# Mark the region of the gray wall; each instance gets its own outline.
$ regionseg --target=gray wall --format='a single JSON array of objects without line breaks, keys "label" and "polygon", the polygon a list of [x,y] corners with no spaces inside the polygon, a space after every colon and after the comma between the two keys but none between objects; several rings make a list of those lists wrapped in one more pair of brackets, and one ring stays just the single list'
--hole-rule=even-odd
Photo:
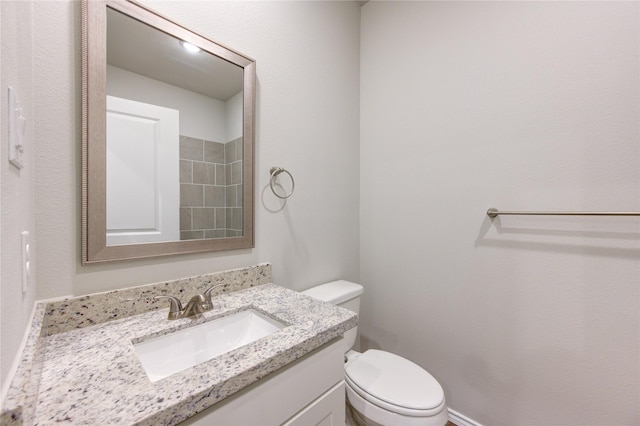
[{"label": "gray wall", "polygon": [[[553,210],[557,209],[640,210],[640,165],[638,115],[638,4],[633,2],[369,2],[360,10],[355,2],[176,2],[156,1],[151,8],[257,59],[256,249],[82,267],[80,259],[80,19],[78,2],[0,2],[2,113],[6,117],[6,85],[18,84],[29,121],[28,132],[34,143],[30,165],[18,174],[6,161],[6,144],[1,148],[1,335],[3,383],[17,351],[35,299],[76,295],[216,271],[267,261],[274,262],[274,281],[297,290],[339,277],[365,284],[361,323],[363,346],[384,348],[408,357],[430,370],[444,386],[450,407],[484,424],[637,424],[639,394],[638,219],[503,217],[492,222],[483,215],[486,208]],[[268,181],[271,166],[286,166],[296,177],[296,194],[284,204],[269,192]],[[32,230],[32,288],[23,296],[19,286],[19,230]],[[2,119],[2,141],[6,140],[6,122]]]},{"label": "gray wall", "polygon": [[[3,143],[2,184],[2,382],[16,354],[37,292],[37,299],[84,294],[218,271],[269,261],[273,263],[274,282],[297,290],[340,277],[359,280],[358,196],[359,36],[360,7],[354,2],[220,2],[150,1],[149,6],[200,33],[255,58],[257,62],[257,116],[255,165],[256,219],[256,248],[252,249],[88,266],[80,266],[80,2],[2,2],[2,66],[15,55],[16,63],[7,74],[28,71],[20,78],[26,83],[25,99],[29,99],[31,89],[38,97],[33,109],[35,144],[34,164],[19,178],[7,165]],[[32,267],[37,275],[37,286],[24,298],[19,289],[19,268],[14,261],[20,255],[17,230],[34,228],[35,247]],[[270,167],[284,166],[296,176],[296,195],[283,204],[268,189]],[[28,49],[33,31],[33,55],[17,47],[26,42]],[[5,113],[5,73],[3,68],[2,112]],[[3,141],[6,130],[2,119]]]},{"label": "gray wall", "polygon": [[451,408],[485,425],[630,425],[639,423],[639,295],[640,271],[639,218],[501,217],[492,222],[484,213],[490,207],[512,210],[640,210],[639,2],[374,2],[362,6],[361,37],[361,278],[365,287],[361,323],[363,344],[395,351],[426,367],[443,385]]},{"label": "gray wall", "polygon": [[[35,228],[35,175],[34,164],[36,156],[34,142],[35,129],[34,78],[33,44],[35,36],[31,23],[33,22],[33,7],[31,2],[0,2],[0,39],[1,43],[0,68],[0,121],[1,125],[0,164],[0,303],[0,346],[1,350],[0,363],[0,385],[4,394],[8,383],[5,379],[9,373],[20,344],[31,313],[36,294],[36,271],[33,267],[37,260],[37,254],[34,248],[37,243]],[[19,169],[8,162],[8,86],[16,90],[17,96],[23,110],[22,114],[27,120],[24,144],[25,168]],[[27,292],[22,294],[22,264],[21,231],[28,231],[30,235],[32,268]]]}]

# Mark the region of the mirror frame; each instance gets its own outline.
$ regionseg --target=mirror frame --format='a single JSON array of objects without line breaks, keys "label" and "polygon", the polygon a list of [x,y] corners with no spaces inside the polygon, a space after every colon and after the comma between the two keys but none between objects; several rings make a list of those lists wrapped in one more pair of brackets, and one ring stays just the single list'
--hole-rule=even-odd
[{"label": "mirror frame", "polygon": [[[181,254],[250,248],[254,247],[254,162],[256,73],[254,60],[240,53],[204,37],[184,27],[132,0],[82,0],[82,231],[82,265],[115,261]],[[108,246],[106,238],[106,54],[107,6],[170,35],[193,44],[205,51],[243,68],[243,236],[232,237]]]}]

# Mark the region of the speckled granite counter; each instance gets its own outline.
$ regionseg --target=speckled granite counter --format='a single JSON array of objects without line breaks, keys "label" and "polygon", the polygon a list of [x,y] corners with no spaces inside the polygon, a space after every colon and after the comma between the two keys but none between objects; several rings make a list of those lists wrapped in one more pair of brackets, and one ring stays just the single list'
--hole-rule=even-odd
[{"label": "speckled granite counter", "polygon": [[[269,270],[259,279],[236,287],[249,287],[215,296],[213,310],[196,319],[166,320],[167,308],[154,310],[51,334],[51,324],[47,324],[47,316],[37,312],[31,334],[49,330],[44,335],[28,340],[23,361],[30,363],[30,368],[25,367],[6,400],[15,402],[16,407],[5,407],[2,423],[47,424],[59,423],[82,424],[106,424],[173,425],[212,405],[341,335],[357,324],[355,313],[317,301],[291,290],[269,283],[259,282],[270,278],[270,265],[258,265]],[[269,336],[153,383],[148,378],[135,353],[132,342],[153,334],[163,334],[237,312],[249,308],[256,309],[289,326]],[[198,284],[184,293],[190,295],[213,283],[209,281],[204,285]]]}]

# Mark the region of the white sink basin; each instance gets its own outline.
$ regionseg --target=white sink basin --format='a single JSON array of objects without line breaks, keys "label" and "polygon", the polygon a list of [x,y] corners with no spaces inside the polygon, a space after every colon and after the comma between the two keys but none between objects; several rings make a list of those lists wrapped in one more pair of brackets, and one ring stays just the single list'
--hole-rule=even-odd
[{"label": "white sink basin", "polygon": [[248,309],[231,315],[134,344],[135,351],[151,381],[154,382],[180,371],[189,368],[276,332],[286,326],[252,309]]}]

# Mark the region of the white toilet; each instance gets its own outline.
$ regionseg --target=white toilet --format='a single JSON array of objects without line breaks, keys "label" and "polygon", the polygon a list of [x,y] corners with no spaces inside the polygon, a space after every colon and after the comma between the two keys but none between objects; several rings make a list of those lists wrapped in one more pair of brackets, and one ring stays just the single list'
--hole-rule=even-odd
[{"label": "white toilet", "polygon": [[[443,389],[433,376],[416,364],[395,354],[383,351],[371,349],[361,354],[350,349],[356,341],[357,326],[345,333],[345,352],[347,361],[345,365],[345,377],[347,393],[347,400],[354,412],[355,420],[372,426],[394,426],[398,425],[417,426],[443,426],[448,422],[448,416]],[[359,314],[360,296],[364,292],[361,285],[341,280],[320,285],[302,292],[302,294],[337,305],[355,312]]]}]

